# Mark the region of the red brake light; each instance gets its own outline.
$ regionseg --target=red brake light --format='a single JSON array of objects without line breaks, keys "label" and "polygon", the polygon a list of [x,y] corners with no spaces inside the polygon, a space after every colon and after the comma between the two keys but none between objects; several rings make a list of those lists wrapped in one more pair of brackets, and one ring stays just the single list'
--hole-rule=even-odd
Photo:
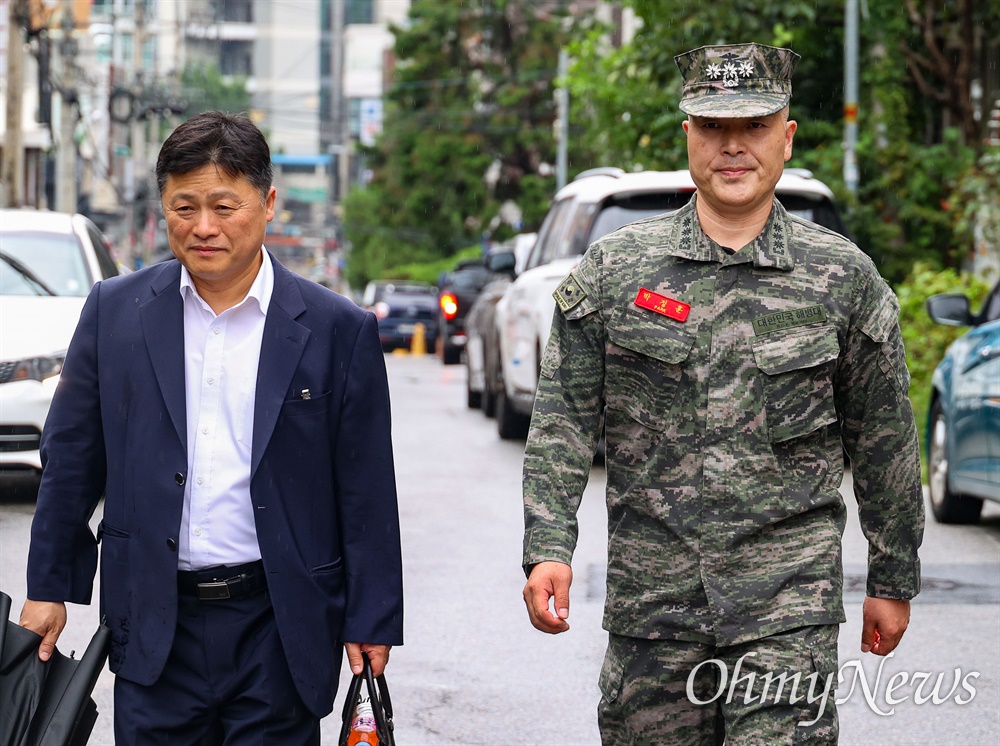
[{"label": "red brake light", "polygon": [[443,293],[440,298],[440,306],[444,315],[447,320],[451,320],[456,316],[458,309],[457,297],[451,293]]}]

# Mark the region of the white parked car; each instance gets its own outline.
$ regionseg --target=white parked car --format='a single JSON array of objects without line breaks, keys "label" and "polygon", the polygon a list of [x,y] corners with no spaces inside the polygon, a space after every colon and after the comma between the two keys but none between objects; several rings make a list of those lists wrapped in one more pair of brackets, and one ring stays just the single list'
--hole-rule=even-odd
[{"label": "white parked car", "polygon": [[[583,172],[556,194],[525,267],[497,304],[495,322],[500,345],[500,380],[495,383],[497,428],[501,438],[522,437],[526,434],[537,384],[541,354],[547,343],[555,305],[552,292],[576,265],[590,244],[626,224],[659,214],[675,211],[687,203],[696,189],[688,170],[628,173],[616,168],[600,168]],[[843,234],[845,230],[835,205],[832,191],[805,169],[786,169],[776,187],[777,196],[788,211]]]},{"label": "white parked car", "polygon": [[0,209],[0,476],[14,476],[40,472],[39,440],[67,349],[87,295],[97,281],[119,274],[100,230],[85,216],[29,209]]}]

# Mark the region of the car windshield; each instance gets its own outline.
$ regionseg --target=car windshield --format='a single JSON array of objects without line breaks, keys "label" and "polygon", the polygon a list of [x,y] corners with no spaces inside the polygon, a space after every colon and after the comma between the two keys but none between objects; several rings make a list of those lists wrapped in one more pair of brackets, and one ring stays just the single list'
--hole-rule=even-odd
[{"label": "car windshield", "polygon": [[385,286],[385,293],[388,294],[396,293],[422,295],[435,295],[435,287],[427,285],[404,285],[394,284]]},{"label": "car windshield", "polygon": [[628,224],[644,219],[678,210],[691,199],[691,191],[672,192],[629,195],[617,195],[598,207],[594,207],[600,210],[593,220],[589,222],[589,213],[578,215],[568,243],[559,254],[558,258],[582,254],[590,244]]},{"label": "car windshield", "polygon": [[0,236],[0,249],[4,256],[4,261],[0,263],[1,270],[0,287],[4,295],[49,295],[86,296],[93,285],[82,248],[74,236],[39,232],[3,232]]},{"label": "car windshield", "polygon": [[679,209],[681,205],[637,207],[613,205],[601,211],[592,225],[589,237],[589,243],[596,241],[614,231],[636,221],[673,211]]},{"label": "car windshield", "polygon": [[788,213],[803,218],[849,238],[845,227],[835,206],[829,199],[821,195],[785,194],[778,193],[778,199]]},{"label": "car windshield", "polygon": [[1000,283],[997,283],[989,295],[980,312],[979,317],[979,323],[983,323],[1000,320]]},{"label": "car windshield", "polygon": [[448,284],[456,289],[463,290],[476,290],[482,287],[485,282],[490,278],[490,270],[484,265],[476,265],[474,266],[466,267],[451,273],[448,279]]},{"label": "car windshield", "polygon": [[384,293],[382,300],[388,303],[398,305],[400,304],[415,303],[419,305],[428,305],[436,307],[437,303],[436,297],[433,293],[422,289],[415,292],[405,288]]},{"label": "car windshield", "polygon": [[20,262],[0,251],[0,295],[26,295],[49,296],[56,295],[51,289]]}]

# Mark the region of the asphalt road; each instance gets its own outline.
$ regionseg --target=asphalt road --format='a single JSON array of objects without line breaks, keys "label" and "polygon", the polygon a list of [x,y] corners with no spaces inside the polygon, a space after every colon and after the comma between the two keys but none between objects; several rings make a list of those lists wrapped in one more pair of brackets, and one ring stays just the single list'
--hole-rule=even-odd
[{"label": "asphalt road", "polygon": [[[394,415],[394,440],[405,565],[406,645],[393,651],[388,674],[400,744],[597,745],[597,679],[607,635],[600,627],[607,540],[602,495],[605,473],[595,467],[580,513],[581,539],[577,550],[569,632],[552,638],[530,628],[522,603],[520,475],[522,443],[499,441],[493,421],[465,408],[464,368],[444,365],[434,358],[388,355]],[[929,517],[922,552],[925,591],[914,601],[910,628],[895,655],[885,660],[859,653],[866,545],[853,516],[844,539],[847,621],[841,629],[841,743],[846,745],[995,746],[1000,740],[1000,507],[987,506],[982,523],[969,527],[939,526]],[[0,505],[0,588],[12,596],[15,619],[24,600],[24,568],[33,503],[7,496]],[[70,606],[70,619],[59,649],[83,651],[97,623],[96,606]],[[91,744],[111,744],[112,677],[106,670],[95,693],[101,714]],[[323,744],[336,744],[342,695],[323,725]],[[933,693],[941,703],[913,701]],[[861,660],[863,682],[854,669]]]}]

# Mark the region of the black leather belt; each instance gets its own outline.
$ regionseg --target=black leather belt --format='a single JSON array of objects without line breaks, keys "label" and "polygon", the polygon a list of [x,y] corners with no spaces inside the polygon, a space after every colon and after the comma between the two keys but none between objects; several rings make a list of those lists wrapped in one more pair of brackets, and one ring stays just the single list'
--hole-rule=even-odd
[{"label": "black leather belt", "polygon": [[262,560],[255,562],[232,566],[222,566],[193,571],[178,571],[178,589],[179,593],[196,597],[200,600],[221,600],[241,598],[267,589],[266,579]]}]

